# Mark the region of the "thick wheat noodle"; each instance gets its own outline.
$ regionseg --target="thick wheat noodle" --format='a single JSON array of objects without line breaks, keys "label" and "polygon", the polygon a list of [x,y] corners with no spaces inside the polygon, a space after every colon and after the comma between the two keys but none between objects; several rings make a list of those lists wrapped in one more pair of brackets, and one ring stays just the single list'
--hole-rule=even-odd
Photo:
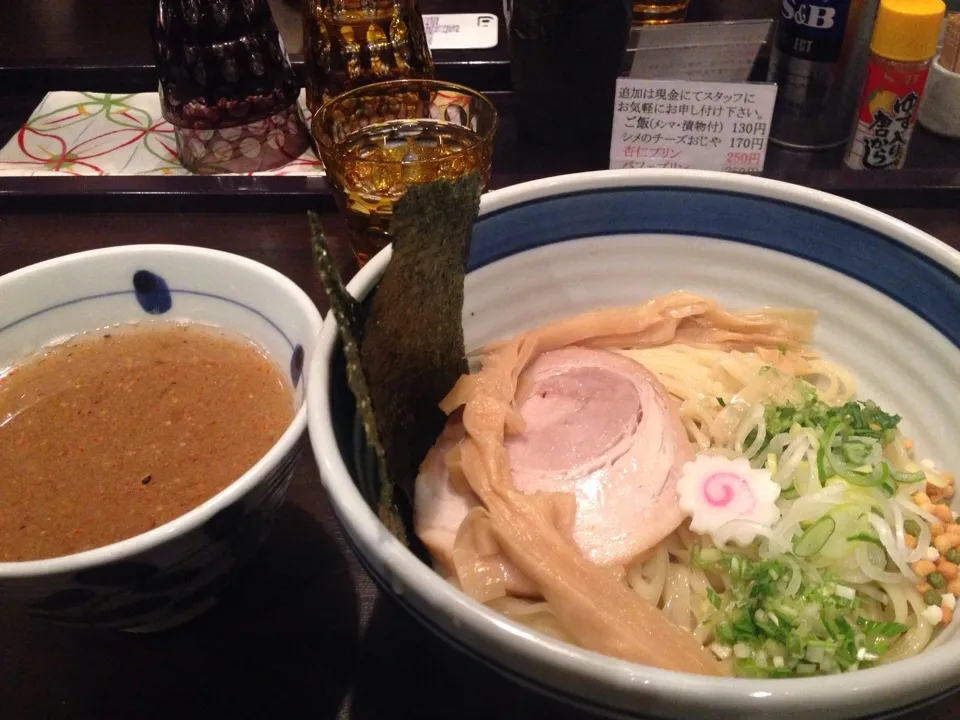
[{"label": "thick wheat noodle", "polygon": [[[753,334],[753,345],[793,344],[808,336],[812,316],[779,316],[773,313],[737,315],[721,311],[714,302],[678,291],[636,307],[601,310],[554,322],[485,349],[483,368],[476,374],[462,377],[440,406],[449,413],[462,405],[465,436],[445,458],[454,485],[468,485],[484,505],[471,513],[470,523],[483,525],[509,560],[536,586],[563,627],[582,647],[615,657],[672,670],[714,675],[730,673],[689,633],[674,625],[655,605],[639,597],[623,580],[623,570],[597,567],[580,554],[569,531],[575,507],[572,495],[539,493],[527,496],[513,488],[504,438],[506,432],[521,432],[524,424],[514,404],[519,374],[535,357],[544,352],[601,338],[604,347],[641,347],[668,343],[681,336],[723,347],[745,343],[745,336]],[[461,586],[470,593],[470,578],[459,572]],[[489,552],[488,540],[473,538],[472,542]]]}]

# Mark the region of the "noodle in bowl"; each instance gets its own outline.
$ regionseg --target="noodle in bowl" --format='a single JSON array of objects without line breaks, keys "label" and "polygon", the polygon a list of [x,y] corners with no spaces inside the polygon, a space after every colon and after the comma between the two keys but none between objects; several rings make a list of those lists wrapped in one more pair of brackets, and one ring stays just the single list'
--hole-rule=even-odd
[{"label": "noodle in bowl", "polygon": [[[700,172],[593,172],[530,183],[485,195],[474,234],[464,313],[467,348],[475,348],[586,310],[632,305],[680,289],[718,300],[725,309],[739,310],[764,306],[809,308],[819,312],[808,365],[799,375],[816,376],[821,399],[839,405],[855,395],[903,417],[898,431],[914,442],[916,458],[935,458],[938,468],[960,470],[960,450],[954,440],[960,412],[943,398],[957,383],[960,364],[959,255],[923,233],[879,213],[816,191],[759,179]],[[937,633],[914,632],[900,651],[906,659],[841,675],[779,680],[705,677],[625,662],[564,643],[542,604],[507,597],[483,605],[466,596],[386,533],[356,487],[363,483],[364,460],[349,443],[353,408],[344,408],[344,378],[331,371],[337,328],[326,324],[307,397],[311,439],[325,486],[353,548],[380,585],[434,632],[507,675],[561,699],[608,715],[838,717],[878,712],[924,700],[960,683],[955,622]],[[681,421],[695,445],[751,457],[756,467],[772,453],[771,478],[782,478],[810,465],[815,440],[787,430],[772,437],[758,431],[763,416],[730,418],[726,407],[702,399],[753,391],[771,394],[771,379],[756,371],[771,361],[753,354],[670,346],[621,351],[646,366],[680,402]],[[662,604],[669,619],[696,634],[710,631],[697,617],[709,584],[702,571],[690,568],[690,552],[700,551],[696,536],[682,527],[648,555],[627,567],[626,581],[639,596]],[[355,278],[349,289],[360,298],[374,286],[390,257],[386,250]],[[781,518],[810,524],[807,497],[799,497]],[[888,599],[904,621],[921,611],[895,592]],[[786,541],[775,524],[767,540],[771,548]],[[866,613],[884,594],[874,589],[863,601]],[[890,529],[903,528],[904,517],[891,508]],[[830,502],[830,485],[814,501]],[[870,527],[883,544],[882,522]]]}]

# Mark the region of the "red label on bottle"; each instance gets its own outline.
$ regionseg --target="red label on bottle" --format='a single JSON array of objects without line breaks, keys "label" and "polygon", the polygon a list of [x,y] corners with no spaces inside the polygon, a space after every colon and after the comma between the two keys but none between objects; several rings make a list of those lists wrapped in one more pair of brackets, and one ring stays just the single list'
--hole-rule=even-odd
[{"label": "red label on bottle", "polygon": [[902,167],[905,160],[907,147],[916,119],[920,100],[928,75],[928,67],[908,72],[895,71],[870,62],[858,114],[858,120],[853,140],[846,161],[849,167],[860,169],[896,169]]}]

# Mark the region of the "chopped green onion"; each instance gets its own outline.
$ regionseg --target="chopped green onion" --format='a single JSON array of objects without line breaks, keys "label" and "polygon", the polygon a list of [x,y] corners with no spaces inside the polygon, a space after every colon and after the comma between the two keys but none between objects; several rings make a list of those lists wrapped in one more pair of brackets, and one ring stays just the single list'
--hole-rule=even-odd
[{"label": "chopped green onion", "polygon": [[[888,444],[894,438],[894,431],[900,420],[899,416],[883,412],[874,402],[850,401],[839,407],[830,406],[818,399],[816,389],[806,383],[799,383],[804,399],[800,404],[778,406],[768,405],[765,410],[765,422],[768,439],[788,430],[795,424],[807,428],[812,428],[822,433],[822,438],[829,438],[835,429],[842,426],[842,447],[836,448],[848,462],[857,465],[870,453],[870,440],[878,441],[881,446]],[[841,464],[831,466],[829,457],[825,458],[822,450],[826,444],[828,450],[834,450],[831,444],[822,442],[818,451],[818,469],[822,480],[837,474],[843,475]],[[897,475],[896,482],[906,482],[906,475]]]},{"label": "chopped green onion", "polygon": [[857,625],[868,634],[872,634],[884,637],[894,637],[904,632],[908,629],[906,625],[900,623],[894,622],[873,621],[862,617],[857,617]]},{"label": "chopped green onion", "polygon": [[731,646],[714,643],[709,646],[709,648],[719,660],[725,660],[729,658],[732,652]]},{"label": "chopped green onion", "polygon": [[706,594],[709,601],[715,608],[719,609],[721,606],[721,599],[719,595],[711,588],[707,588]]},{"label": "chopped green onion", "polygon": [[845,457],[848,462],[857,465],[861,465],[871,453],[872,448],[864,442],[853,441],[845,444],[842,449]]},{"label": "chopped green onion", "polygon": [[821,475],[821,479],[826,479],[835,475],[843,476],[843,472],[847,470],[846,464],[833,452],[832,448],[838,435],[844,426],[842,422],[834,419],[824,430],[824,438],[821,447],[823,450],[823,466],[824,474]]},{"label": "chopped green onion", "polygon": [[825,515],[808,527],[794,543],[793,548],[795,554],[802,558],[810,557],[820,551],[834,533],[836,526],[836,521],[829,515]]},{"label": "chopped green onion", "polygon": [[[855,590],[823,570],[815,582],[795,562],[776,559],[756,560],[739,552],[693,547],[692,554],[698,567],[717,577],[724,587],[722,595],[707,589],[707,597],[715,609],[711,616],[714,625],[714,643],[731,656],[736,676],[756,678],[788,677],[850,671],[880,658],[894,638],[906,630],[901,624],[875,622],[858,615],[857,610],[862,600]],[[817,535],[831,536],[836,530],[836,519],[827,514],[808,527],[797,542],[802,545],[816,540]],[[799,572],[799,587],[792,587],[795,572]],[[708,549],[713,557],[706,559]]]},{"label": "chopped green onion", "polygon": [[865,533],[860,533],[846,537],[849,542],[868,542],[876,545],[882,548],[884,547],[881,541],[875,536]]},{"label": "chopped green onion", "polygon": [[822,480],[827,479],[824,447],[822,442],[818,449],[816,459],[818,477]]},{"label": "chopped green onion", "polygon": [[718,396],[716,399],[721,408],[726,406],[726,404],[723,398]]},{"label": "chopped green onion", "polygon": [[925,480],[926,476],[923,472],[909,473],[892,470],[890,472],[890,476],[896,484],[911,484]]},{"label": "chopped green onion", "polygon": [[730,644],[734,642],[735,636],[732,628],[729,623],[720,623],[715,630],[715,634],[720,641]]},{"label": "chopped green onion", "polygon": [[843,427],[842,425],[834,429],[834,434],[824,441],[826,445],[825,456],[827,461],[836,473],[849,483],[863,487],[873,487],[883,485],[891,473],[887,462],[883,460],[872,466],[852,468],[832,451],[831,447],[833,440]]},{"label": "chopped green onion", "polygon": [[718,562],[722,557],[721,551],[715,548],[705,548],[700,550],[700,558],[702,562],[709,563]]},{"label": "chopped green onion", "polygon": [[856,597],[856,593],[855,589],[850,587],[841,585],[837,585],[834,591],[836,595],[843,598],[847,600],[851,600]]}]

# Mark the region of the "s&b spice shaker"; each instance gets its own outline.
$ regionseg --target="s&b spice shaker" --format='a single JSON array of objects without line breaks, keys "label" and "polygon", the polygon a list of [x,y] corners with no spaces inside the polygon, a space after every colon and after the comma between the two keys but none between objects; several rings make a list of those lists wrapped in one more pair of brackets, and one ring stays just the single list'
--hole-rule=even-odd
[{"label": "s&b spice shaker", "polygon": [[868,43],[879,0],[780,0],[780,15],[777,20],[768,80],[777,83],[778,88],[769,141],[781,146],[799,149],[823,149],[843,145],[847,138],[868,54]]}]

